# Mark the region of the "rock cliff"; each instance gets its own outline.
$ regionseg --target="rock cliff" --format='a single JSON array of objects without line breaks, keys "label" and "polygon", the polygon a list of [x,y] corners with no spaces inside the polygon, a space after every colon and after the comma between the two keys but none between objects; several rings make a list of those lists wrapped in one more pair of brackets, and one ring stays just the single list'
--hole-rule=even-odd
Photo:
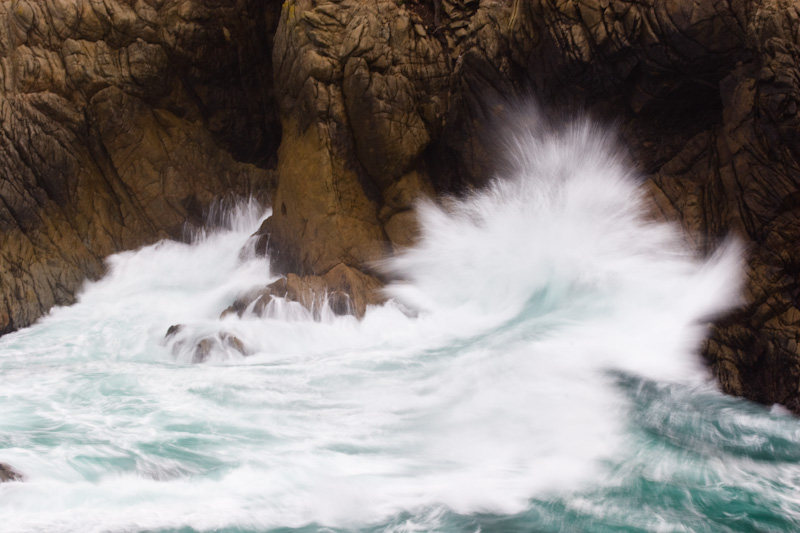
[{"label": "rock cliff", "polygon": [[702,253],[732,234],[748,243],[747,302],[731,316],[717,318],[704,353],[726,391],[766,403],[782,403],[800,413],[800,291],[798,284],[800,229],[800,115],[800,8],[788,0],[682,2],[678,0],[297,0],[282,2],[189,0],[77,2],[0,2],[0,232],[0,333],[28,324],[53,304],[68,302],[82,277],[99,275],[105,254],[179,233],[183,223],[220,194],[270,190],[274,214],[258,232],[277,269],[292,276],[255,297],[290,296],[315,302],[314,291],[348,292],[353,300],[341,307],[361,314],[378,282],[368,264],[413,242],[415,228],[411,207],[415,198],[484,186],[494,167],[490,129],[511,103],[532,94],[548,109],[560,114],[585,113],[615,125],[646,180],[658,216],[681,222]]},{"label": "rock cliff", "polygon": [[17,0],[0,2],[0,334],[27,325],[55,304],[69,303],[82,280],[100,275],[105,255],[167,237],[180,238],[186,221],[199,218],[213,200],[229,193],[245,194],[270,188],[275,155],[280,136],[272,95],[271,44],[280,6],[253,1],[59,1],[49,2]]}]

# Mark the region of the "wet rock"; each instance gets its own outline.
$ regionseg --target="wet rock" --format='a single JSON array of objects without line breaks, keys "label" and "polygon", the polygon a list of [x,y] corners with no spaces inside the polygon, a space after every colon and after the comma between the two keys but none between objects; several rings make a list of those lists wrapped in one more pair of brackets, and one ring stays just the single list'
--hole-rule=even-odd
[{"label": "wet rock", "polygon": [[[347,303],[348,312],[359,318],[363,317],[368,305],[379,305],[385,302],[385,298],[380,291],[382,283],[376,278],[359,270],[340,263],[322,277],[329,294],[337,295],[338,301],[335,305],[340,309]],[[332,306],[336,312],[337,307]]]},{"label": "wet rock", "polygon": [[397,251],[402,251],[402,249],[407,248],[414,245],[419,235],[419,225],[415,211],[407,210],[398,213],[392,216],[385,224],[385,231],[393,247]]},{"label": "wet rock", "polygon": [[263,288],[262,290],[256,290],[238,297],[233,303],[220,314],[220,319],[223,319],[229,316],[235,315],[239,317],[242,317],[247,308],[255,301],[259,299],[264,292]]},{"label": "wet rock", "polygon": [[69,304],[83,280],[103,274],[103,257],[166,237],[181,238],[187,221],[196,223],[214,199],[227,194],[246,194],[271,187],[272,175],[263,169],[273,164],[280,133],[272,101],[271,43],[280,5],[247,0],[225,3],[191,0],[164,3],[79,0],[75,2],[7,2],[0,4],[0,73],[0,334],[28,325],[55,304]]},{"label": "wet rock", "polygon": [[447,61],[440,41],[413,29],[414,13],[391,0],[380,0],[373,5],[354,0],[335,2],[312,2],[308,0],[294,0],[284,3],[275,44],[276,93],[283,129],[277,172],[278,185],[273,201],[274,213],[263,229],[275,267],[280,271],[301,276],[321,275],[342,263],[359,267],[381,258],[390,249],[385,245],[382,224],[377,215],[383,202],[380,194],[401,176],[412,169],[443,121],[447,88]]},{"label": "wet rock", "polygon": [[253,304],[253,312],[259,316],[265,316],[269,305],[274,298],[281,298],[288,302],[297,302],[311,312],[316,318],[320,318],[322,310],[326,305],[337,315],[353,315],[361,319],[365,313],[368,305],[379,305],[386,301],[381,292],[382,284],[379,280],[356,269],[343,264],[339,264],[322,276],[300,276],[290,273],[285,278],[281,278],[257,293],[252,293],[242,298],[239,305],[245,307]]},{"label": "wet rock", "polygon": [[182,331],[184,327],[182,324],[176,324],[178,325],[173,325],[169,327],[165,336],[165,339],[169,339],[173,337]]},{"label": "wet rock", "polygon": [[218,345],[218,340],[212,337],[208,337],[200,340],[196,344],[193,352],[192,363],[197,364],[207,361],[215,347]]},{"label": "wet rock", "polygon": [[243,341],[234,335],[227,332],[222,332],[219,336],[223,344],[228,347],[233,349],[238,352],[242,355],[247,356],[251,354],[251,352],[246,346]]},{"label": "wet rock", "polygon": [[244,356],[249,356],[252,352],[241,339],[231,333],[223,331],[218,334],[200,339],[195,344],[192,354],[192,363],[197,364],[207,362],[214,352],[226,353],[230,349]]},{"label": "wet rock", "polygon": [[766,403],[780,402],[800,413],[800,163],[800,16],[783,0],[681,1],[585,0],[565,2],[521,1],[340,0],[120,2],[71,2],[1,2],[0,8],[0,217],[0,334],[25,326],[55,304],[69,303],[84,278],[100,276],[105,255],[180,233],[215,197],[229,192],[272,191],[273,215],[260,230],[259,249],[268,251],[285,284],[241,298],[228,312],[241,313],[252,303],[262,309],[278,296],[317,309],[324,294],[336,310],[361,316],[368,303],[380,301],[369,265],[414,241],[413,198],[484,186],[493,176],[502,147],[494,125],[516,119],[509,103],[531,92],[557,116],[585,113],[618,125],[620,136],[644,175],[655,217],[680,221],[699,253],[706,253],[728,235],[748,243],[745,304],[735,314],[716,319],[704,353],[725,390]]},{"label": "wet rock", "polygon": [[16,471],[9,465],[4,463],[0,463],[0,482],[20,481],[24,481],[24,476]]}]

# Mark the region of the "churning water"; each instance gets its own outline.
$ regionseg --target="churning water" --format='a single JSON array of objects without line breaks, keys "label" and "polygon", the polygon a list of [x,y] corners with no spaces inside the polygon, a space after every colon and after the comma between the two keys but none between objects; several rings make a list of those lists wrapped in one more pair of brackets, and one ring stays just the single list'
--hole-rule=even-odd
[{"label": "churning water", "polygon": [[[522,129],[509,143],[512,156],[505,177],[485,191],[445,205],[420,204],[423,233],[419,246],[382,266],[399,280],[389,287],[390,303],[369,310],[362,322],[326,313],[317,321],[295,303],[273,304],[267,317],[218,315],[239,295],[271,281],[267,260],[249,252],[248,238],[266,214],[253,202],[241,204],[220,228],[198,236],[192,244],[165,242],[110,258],[107,277],[85,287],[76,305],[56,309],[30,328],[0,338],[0,458],[25,474],[26,481],[0,484],[0,529],[5,532],[230,531],[646,531],[793,531],[800,528],[800,423],[793,417],[718,393],[696,355],[708,317],[736,304],[741,255],[733,243],[703,261],[685,249],[677,229],[644,218],[637,183],[602,132],[581,124],[547,133]],[[191,365],[191,346],[203,337],[213,339],[209,362]],[[163,337],[172,324],[185,325],[170,341]],[[227,340],[236,337],[245,346],[246,358]]]}]

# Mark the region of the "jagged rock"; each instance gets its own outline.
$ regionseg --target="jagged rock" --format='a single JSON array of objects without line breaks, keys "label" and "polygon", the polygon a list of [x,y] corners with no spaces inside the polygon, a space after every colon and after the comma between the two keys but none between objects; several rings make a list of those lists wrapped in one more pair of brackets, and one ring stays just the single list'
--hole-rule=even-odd
[{"label": "jagged rock", "polygon": [[165,339],[169,339],[173,337],[182,331],[184,327],[182,324],[176,324],[178,325],[173,325],[169,327],[165,336]]},{"label": "jagged rock", "polygon": [[228,194],[247,194],[271,187],[272,175],[261,168],[273,164],[280,133],[272,101],[271,39],[280,5],[243,0],[223,4],[208,0],[185,0],[167,3],[80,0],[73,2],[0,2],[0,283],[0,334],[27,325],[55,304],[69,304],[84,278],[102,274],[104,257],[113,252],[137,247],[163,237],[181,238],[186,221],[196,221],[215,198]]},{"label": "jagged rock", "polygon": [[[353,314],[359,318],[363,317],[368,305],[377,305],[383,303],[385,299],[379,290],[382,286],[381,282],[375,278],[356,269],[343,264],[339,264],[321,277],[329,293],[341,293],[339,308],[345,303],[349,313]],[[334,307],[335,313],[338,308]]]},{"label": "jagged rock", "polygon": [[388,187],[383,193],[384,201],[384,206],[380,209],[379,218],[385,223],[393,215],[401,211],[412,209],[415,205],[416,201],[423,198],[432,199],[435,197],[435,192],[431,183],[427,176],[420,171],[414,170],[402,176]]},{"label": "jagged rock", "polygon": [[293,121],[285,121],[283,138],[279,151],[278,174],[282,185],[273,197],[273,214],[264,224],[264,234],[268,235],[269,252],[276,271],[309,274],[327,271],[340,262],[359,265],[381,258],[385,249],[382,245],[383,232],[377,217],[376,203],[366,196],[360,184],[358,173],[353,170],[330,148],[326,125],[314,124],[301,133]]},{"label": "jagged rock", "polygon": [[[255,290],[240,296],[227,308],[220,313],[220,320],[234,314],[240,317],[243,315],[246,310],[252,303],[260,298],[264,292],[263,288],[262,290]],[[270,285],[266,288],[269,289]]]},{"label": "jagged rock", "polygon": [[191,357],[191,363],[196,364],[206,362],[215,351],[223,353],[234,351],[244,356],[248,356],[253,353],[240,338],[230,332],[224,331],[195,340],[186,335],[178,335],[186,328],[182,325],[170,327],[165,338],[165,342],[170,345],[173,355],[182,359],[182,355],[188,350]]},{"label": "jagged rock", "polygon": [[196,342],[192,354],[192,358],[191,363],[196,364],[206,362],[215,350],[223,350],[227,347],[232,349],[247,357],[251,352],[239,338],[228,332],[223,331],[216,335],[203,338]]},{"label": "jagged rock", "polygon": [[336,315],[354,315],[359,318],[363,317],[368,305],[379,305],[386,300],[380,291],[382,284],[379,280],[352,267],[340,263],[322,276],[299,276],[292,273],[274,282],[262,290],[239,298],[232,307],[245,309],[252,304],[254,314],[264,316],[268,306],[273,298],[283,298],[287,301],[299,303],[317,317],[326,303]]},{"label": "jagged rock", "polygon": [[220,339],[224,345],[233,349],[240,353],[242,355],[247,356],[251,354],[250,350],[246,346],[243,341],[234,335],[227,332],[223,332],[218,335]]},{"label": "jagged rock", "polygon": [[4,463],[0,463],[0,482],[19,481],[24,480],[24,476],[16,471],[10,466]]}]

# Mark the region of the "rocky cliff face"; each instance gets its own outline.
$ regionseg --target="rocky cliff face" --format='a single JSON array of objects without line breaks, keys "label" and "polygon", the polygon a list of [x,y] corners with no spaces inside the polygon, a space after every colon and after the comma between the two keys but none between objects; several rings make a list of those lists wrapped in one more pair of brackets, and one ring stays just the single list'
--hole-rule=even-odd
[{"label": "rocky cliff face", "polygon": [[199,217],[212,200],[230,192],[241,194],[268,188],[273,174],[262,169],[273,163],[280,133],[272,101],[271,42],[280,6],[253,1],[224,2],[206,1],[93,1],[45,2],[17,0],[0,2],[0,334],[29,324],[53,305],[69,303],[83,279],[100,275],[104,256],[166,237],[180,237],[185,221]]},{"label": "rocky cliff face", "polygon": [[746,304],[731,317],[718,318],[704,352],[726,390],[766,403],[780,402],[800,412],[800,290],[798,286],[799,188],[800,10],[787,0],[685,2],[668,0],[288,0],[283,3],[239,0],[235,2],[154,0],[145,2],[5,2],[0,5],[0,65],[3,81],[0,96],[0,250],[0,332],[27,324],[55,302],[67,302],[82,276],[98,274],[104,254],[179,232],[180,225],[220,193],[270,189],[274,175],[273,215],[259,232],[278,269],[295,275],[260,296],[310,295],[309,289],[350,292],[354,305],[341,306],[360,314],[378,282],[368,270],[371,262],[414,241],[412,204],[416,197],[482,186],[493,175],[492,125],[512,102],[531,94],[557,113],[583,112],[614,123],[644,175],[659,217],[681,221],[701,252],[732,234],[749,243]]}]

